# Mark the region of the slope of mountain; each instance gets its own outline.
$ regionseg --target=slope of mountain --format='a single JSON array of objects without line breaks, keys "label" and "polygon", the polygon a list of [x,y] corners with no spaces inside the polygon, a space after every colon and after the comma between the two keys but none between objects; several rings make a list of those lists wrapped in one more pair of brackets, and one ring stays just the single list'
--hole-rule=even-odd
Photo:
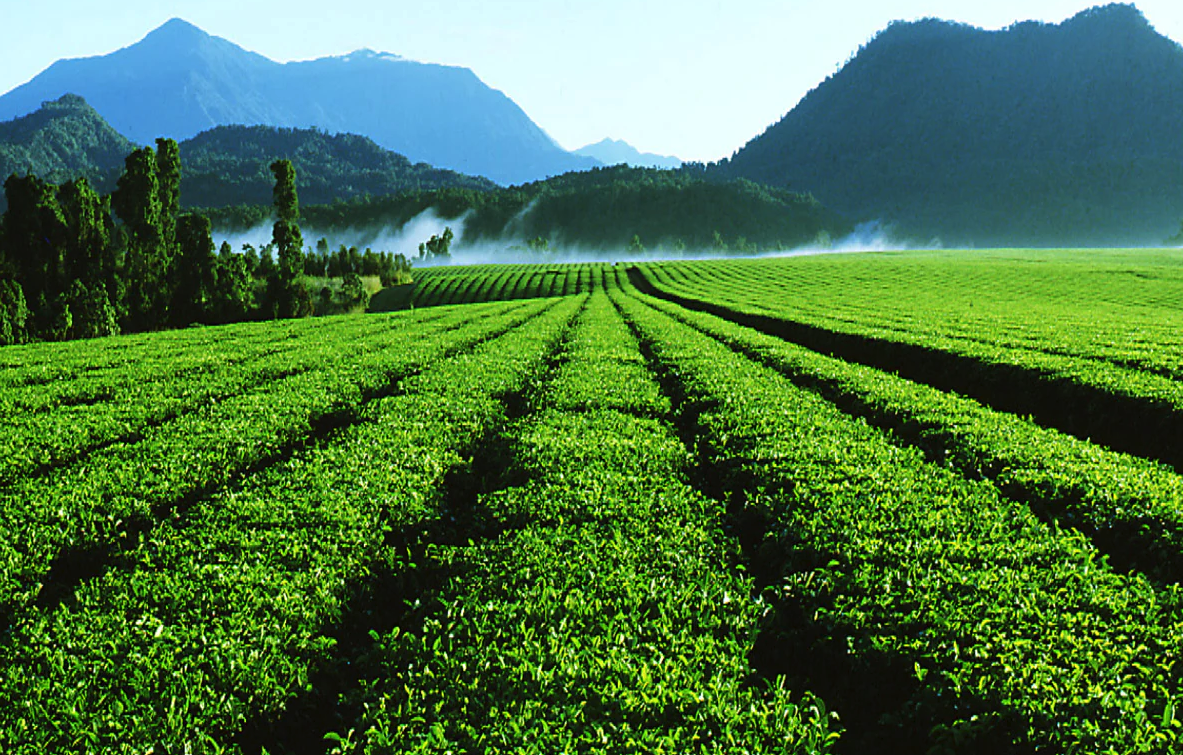
[{"label": "slope of mountain", "polygon": [[346,56],[280,64],[207,33],[177,18],[147,35],[141,42],[104,56],[59,61],[25,84],[0,97],[0,119],[11,119],[34,111],[42,101],[70,92],[82,95],[119,131],[138,143],[151,143],[158,135],[183,140],[218,125],[269,125],[361,134],[413,160],[486,177],[502,183],[519,183],[569,171],[594,167],[596,162],[564,151],[507,96],[488,87],[471,70],[415,62],[364,50]]},{"label": "slope of mountain", "polygon": [[[123,165],[124,157],[135,148],[132,143],[114,130],[81,97],[66,95],[55,101],[45,103],[33,113],[11,121],[0,123],[0,184],[14,173],[24,175],[31,172],[48,181],[60,183],[84,176],[101,191],[111,191]],[[5,204],[0,192],[0,209]]]},{"label": "slope of mountain", "polygon": [[592,158],[605,165],[618,165],[623,164],[632,167],[645,167],[665,169],[675,169],[682,166],[682,162],[678,157],[665,156],[649,153],[642,153],[624,141],[607,138],[600,142],[575,150],[574,154]]},{"label": "slope of mountain", "polygon": [[1133,5],[1111,5],[1086,11],[1059,25],[1022,23],[996,33],[936,20],[893,24],[866,45],[848,65],[809,94],[779,122],[715,169],[722,173],[814,193],[826,205],[857,218],[885,220],[919,240],[938,236],[947,245],[1095,245],[1158,244],[1179,229],[1183,200],[1183,47],[1158,34]]},{"label": "slope of mountain", "polygon": [[380,196],[405,191],[424,191],[450,187],[485,191],[497,188],[491,181],[433,167],[423,163],[413,164],[404,156],[385,150],[367,138],[350,134],[334,135],[311,129],[285,129],[263,126],[220,126],[180,143],[183,169],[182,200],[186,205],[208,208],[242,204],[271,204],[274,179],[269,166],[275,159],[290,158],[296,170],[300,200],[306,204],[327,204],[364,195]]},{"label": "slope of mountain", "polygon": [[[428,191],[445,188],[487,191],[498,188],[492,181],[408,161],[405,157],[382,148],[367,138],[350,134],[330,135],[318,130],[251,126],[219,126],[180,143],[182,162],[181,202],[187,207],[218,207],[243,204],[271,204],[274,179],[269,167],[275,159],[289,158],[295,166],[302,201],[327,204],[366,195],[377,196],[410,191]],[[118,133],[81,97],[69,95],[45,104],[32,114],[0,124],[0,185],[11,173],[32,173],[55,184],[86,176],[101,192],[113,191],[127,155],[137,146]],[[0,191],[0,211],[6,204]]]}]

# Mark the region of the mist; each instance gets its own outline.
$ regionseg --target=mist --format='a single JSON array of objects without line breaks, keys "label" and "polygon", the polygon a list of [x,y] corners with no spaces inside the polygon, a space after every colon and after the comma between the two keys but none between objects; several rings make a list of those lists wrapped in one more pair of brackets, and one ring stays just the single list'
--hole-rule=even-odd
[{"label": "mist", "polygon": [[[325,238],[331,251],[344,247],[406,255],[416,268],[495,264],[562,264],[768,258],[866,252],[905,251],[913,247],[894,239],[891,230],[878,221],[858,225],[852,233],[839,239],[789,248],[764,250],[754,253],[723,252],[710,248],[674,250],[657,247],[637,254],[622,248],[603,248],[565,241],[560,234],[553,238],[554,247],[546,251],[528,250],[524,219],[534,207],[533,202],[506,224],[506,232],[496,240],[469,240],[465,230],[471,213],[450,219],[441,217],[432,207],[402,225],[390,224],[376,227],[327,230],[309,226],[301,228],[305,246],[313,249],[319,239]],[[272,224],[268,222],[246,231],[227,233],[214,229],[214,240],[218,246],[225,240],[237,252],[247,243],[258,249],[272,242]],[[421,259],[418,255],[418,246],[433,236],[442,235],[447,227],[455,234],[449,258]]]}]

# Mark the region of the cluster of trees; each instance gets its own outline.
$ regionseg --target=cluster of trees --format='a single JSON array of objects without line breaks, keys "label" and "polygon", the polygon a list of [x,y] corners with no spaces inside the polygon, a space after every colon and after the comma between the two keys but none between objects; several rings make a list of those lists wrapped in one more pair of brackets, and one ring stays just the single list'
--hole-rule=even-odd
[{"label": "cluster of trees", "polygon": [[322,238],[317,241],[315,251],[309,249],[305,257],[304,270],[306,276],[322,278],[343,278],[349,275],[357,275],[361,277],[378,277],[383,287],[409,282],[411,274],[411,263],[406,256],[400,253],[376,252],[367,247],[362,253],[356,246],[348,247],[342,245],[335,251],[330,251],[328,238]]},{"label": "cluster of trees", "polygon": [[214,290],[232,285],[229,277],[214,265],[209,220],[201,216],[180,213],[179,196],[181,165],[176,141],[159,139],[156,150],[146,147],[134,150],[125,160],[125,170],[111,195],[100,196],[83,177],[56,186],[33,175],[11,175],[4,184],[7,207],[0,230],[0,342],[10,343],[29,338],[58,340],[187,325],[211,314]]},{"label": "cluster of trees", "polygon": [[446,227],[443,233],[439,235],[432,235],[428,241],[419,245],[419,257],[422,259],[431,259],[446,260],[450,259],[450,253],[451,245],[454,239],[454,233],[450,227]]},{"label": "cluster of trees", "polygon": [[158,139],[155,147],[135,148],[125,159],[124,171],[112,193],[101,196],[84,177],[56,185],[32,175],[11,175],[3,185],[8,208],[0,220],[0,345],[30,340],[60,340],[253,319],[298,317],[364,308],[369,296],[361,276],[374,274],[388,284],[409,278],[410,264],[405,257],[344,249],[328,255],[326,240],[316,252],[305,249],[300,227],[295,168],[289,160],[272,162],[274,223],[271,243],[260,252],[249,248],[239,255],[226,243],[215,253],[210,220],[205,215],[181,212],[180,195],[182,168],[178,144],[170,139]]}]

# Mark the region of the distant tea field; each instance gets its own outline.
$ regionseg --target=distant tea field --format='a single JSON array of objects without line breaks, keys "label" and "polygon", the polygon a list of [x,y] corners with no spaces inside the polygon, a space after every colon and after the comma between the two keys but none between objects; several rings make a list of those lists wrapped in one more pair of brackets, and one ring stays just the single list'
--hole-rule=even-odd
[{"label": "distant tea field", "polygon": [[847,253],[770,259],[431,268],[390,297],[400,312],[235,325],[0,350],[0,753],[1172,753],[1183,747],[1183,251],[1063,251]]}]

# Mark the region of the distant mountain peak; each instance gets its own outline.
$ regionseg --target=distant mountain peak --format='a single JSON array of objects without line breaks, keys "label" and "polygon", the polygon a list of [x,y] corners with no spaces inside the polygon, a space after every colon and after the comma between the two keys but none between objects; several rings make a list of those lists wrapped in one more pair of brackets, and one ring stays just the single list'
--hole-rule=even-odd
[{"label": "distant mountain peak", "polygon": [[105,55],[56,62],[32,80],[0,96],[0,122],[33,112],[41,103],[71,91],[83,96],[114,128],[139,144],[150,144],[161,135],[182,140],[219,125],[241,124],[299,128],[317,127],[329,133],[358,133],[413,160],[507,183],[523,183],[566,172],[594,167],[596,162],[564,151],[506,95],[487,86],[469,69],[407,61],[392,53],[363,49],[338,58],[279,63],[202,30],[178,17],[156,28],[137,43]]},{"label": "distant mountain peak", "polygon": [[606,138],[598,142],[574,151],[574,154],[592,158],[607,166],[625,164],[634,167],[646,167],[671,169],[680,167],[682,162],[679,158],[648,153],[642,153],[624,141],[610,138]]},{"label": "distant mountain peak", "polygon": [[62,112],[87,111],[93,110],[87,101],[81,96],[70,93],[66,93],[56,100],[43,101],[41,110]]},{"label": "distant mountain peak", "polygon": [[361,61],[377,61],[400,62],[408,62],[406,58],[389,52],[378,52],[368,48],[361,48],[352,52],[342,56],[335,56],[328,59],[346,63]]},{"label": "distant mountain peak", "polygon": [[1066,25],[1078,24],[1084,22],[1094,23],[1099,22],[1109,23],[1118,22],[1134,23],[1140,26],[1150,26],[1149,22],[1141,11],[1133,3],[1112,3],[1107,5],[1093,7],[1080,12],[1066,22]]},{"label": "distant mountain peak", "polygon": [[173,18],[150,32],[140,41],[139,45],[147,45],[155,48],[180,47],[181,49],[213,39],[211,35],[198,27],[180,18]]}]

